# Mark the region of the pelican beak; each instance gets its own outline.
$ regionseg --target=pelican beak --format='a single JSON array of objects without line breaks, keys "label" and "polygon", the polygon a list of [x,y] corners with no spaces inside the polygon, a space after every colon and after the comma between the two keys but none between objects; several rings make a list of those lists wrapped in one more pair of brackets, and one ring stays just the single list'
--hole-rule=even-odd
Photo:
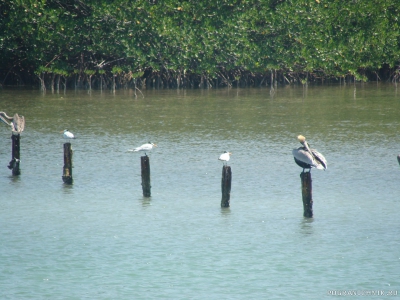
[{"label": "pelican beak", "polygon": [[307,142],[308,141],[304,141],[304,145],[309,153],[312,154],[311,150]]}]

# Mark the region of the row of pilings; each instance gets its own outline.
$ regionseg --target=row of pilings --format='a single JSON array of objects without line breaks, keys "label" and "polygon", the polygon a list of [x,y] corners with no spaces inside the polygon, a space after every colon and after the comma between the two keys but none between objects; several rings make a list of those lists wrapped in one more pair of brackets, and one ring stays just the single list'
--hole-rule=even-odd
[{"label": "row of pilings", "polygon": [[[303,172],[300,174],[301,180],[303,207],[304,211],[303,216],[309,218],[313,217],[313,213],[312,206],[313,202],[312,197],[312,181],[310,172]],[[231,167],[227,165],[223,165],[222,169],[221,188],[222,197],[221,198],[221,207],[224,208],[230,207],[230,199],[232,179],[232,172]],[[64,160],[62,180],[66,184],[73,184],[73,152],[71,144],[69,142],[63,144],[64,154]],[[141,167],[142,191],[144,197],[151,197],[151,187],[150,164],[150,157],[146,155],[140,157],[141,161]],[[17,176],[21,174],[20,167],[20,134],[12,134],[11,138],[12,140],[12,158],[8,166],[8,168],[12,170],[12,175]]]}]

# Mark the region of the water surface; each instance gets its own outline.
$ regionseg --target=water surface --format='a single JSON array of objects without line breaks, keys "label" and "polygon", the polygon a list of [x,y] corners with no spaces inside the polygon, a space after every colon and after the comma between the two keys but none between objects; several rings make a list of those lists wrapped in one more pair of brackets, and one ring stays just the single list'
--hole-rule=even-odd
[{"label": "water surface", "polygon": [[[69,91],[57,94],[0,89],[0,109],[11,115],[18,113],[26,117],[26,126],[21,138],[21,176],[13,177],[7,167],[11,157],[11,142],[9,128],[0,126],[0,299],[318,299],[329,298],[330,291],[400,291],[399,183],[400,167],[395,157],[400,153],[400,96],[396,86],[389,84],[359,84],[343,86],[280,86],[273,95],[266,89],[176,90],[144,90],[144,97],[135,98],[132,91],[123,90],[113,94],[108,91]],[[313,170],[314,219],[303,218],[300,184],[300,168],[294,163],[291,150],[300,146],[296,139],[297,134],[304,134],[311,145],[324,154],[328,161],[327,171]],[[149,141],[157,143],[158,148],[150,154],[152,198],[144,198],[141,191],[140,154],[126,151]],[[225,150],[233,153],[230,163],[233,178],[230,209],[221,209],[221,163],[216,159]],[[74,152],[73,186],[64,185],[62,181],[63,153],[62,130],[67,128],[78,137],[71,142]]]}]

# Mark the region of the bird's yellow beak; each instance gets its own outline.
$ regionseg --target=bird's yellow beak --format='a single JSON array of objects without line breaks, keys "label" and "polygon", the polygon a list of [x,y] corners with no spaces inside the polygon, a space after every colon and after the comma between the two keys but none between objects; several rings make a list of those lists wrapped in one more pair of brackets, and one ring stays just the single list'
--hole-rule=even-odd
[{"label": "bird's yellow beak", "polygon": [[157,144],[153,144],[154,147],[157,147]]}]

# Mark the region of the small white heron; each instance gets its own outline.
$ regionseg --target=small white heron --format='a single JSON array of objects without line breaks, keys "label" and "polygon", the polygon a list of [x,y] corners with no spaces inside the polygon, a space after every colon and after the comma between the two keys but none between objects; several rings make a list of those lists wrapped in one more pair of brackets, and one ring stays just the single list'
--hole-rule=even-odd
[{"label": "small white heron", "polygon": [[[133,152],[146,151],[150,151],[154,148],[152,147],[156,147],[158,146],[154,143],[150,142],[147,143],[142,145],[141,146],[127,151]],[[146,152],[145,154],[147,155]]]},{"label": "small white heron", "polygon": [[223,161],[224,165],[226,163],[230,160],[230,157],[232,153],[231,152],[223,151],[225,152],[221,154],[218,159],[219,160]]},{"label": "small white heron", "polygon": [[315,168],[322,170],[327,169],[327,162],[324,156],[316,150],[311,148],[307,142],[304,136],[298,135],[298,141],[304,146],[297,149],[293,149],[292,153],[294,157],[296,164],[303,168],[304,173],[304,169],[308,169]]},{"label": "small white heron", "polygon": [[67,139],[75,139],[75,138],[74,134],[69,131],[70,130],[65,129],[63,132],[63,137]]}]

